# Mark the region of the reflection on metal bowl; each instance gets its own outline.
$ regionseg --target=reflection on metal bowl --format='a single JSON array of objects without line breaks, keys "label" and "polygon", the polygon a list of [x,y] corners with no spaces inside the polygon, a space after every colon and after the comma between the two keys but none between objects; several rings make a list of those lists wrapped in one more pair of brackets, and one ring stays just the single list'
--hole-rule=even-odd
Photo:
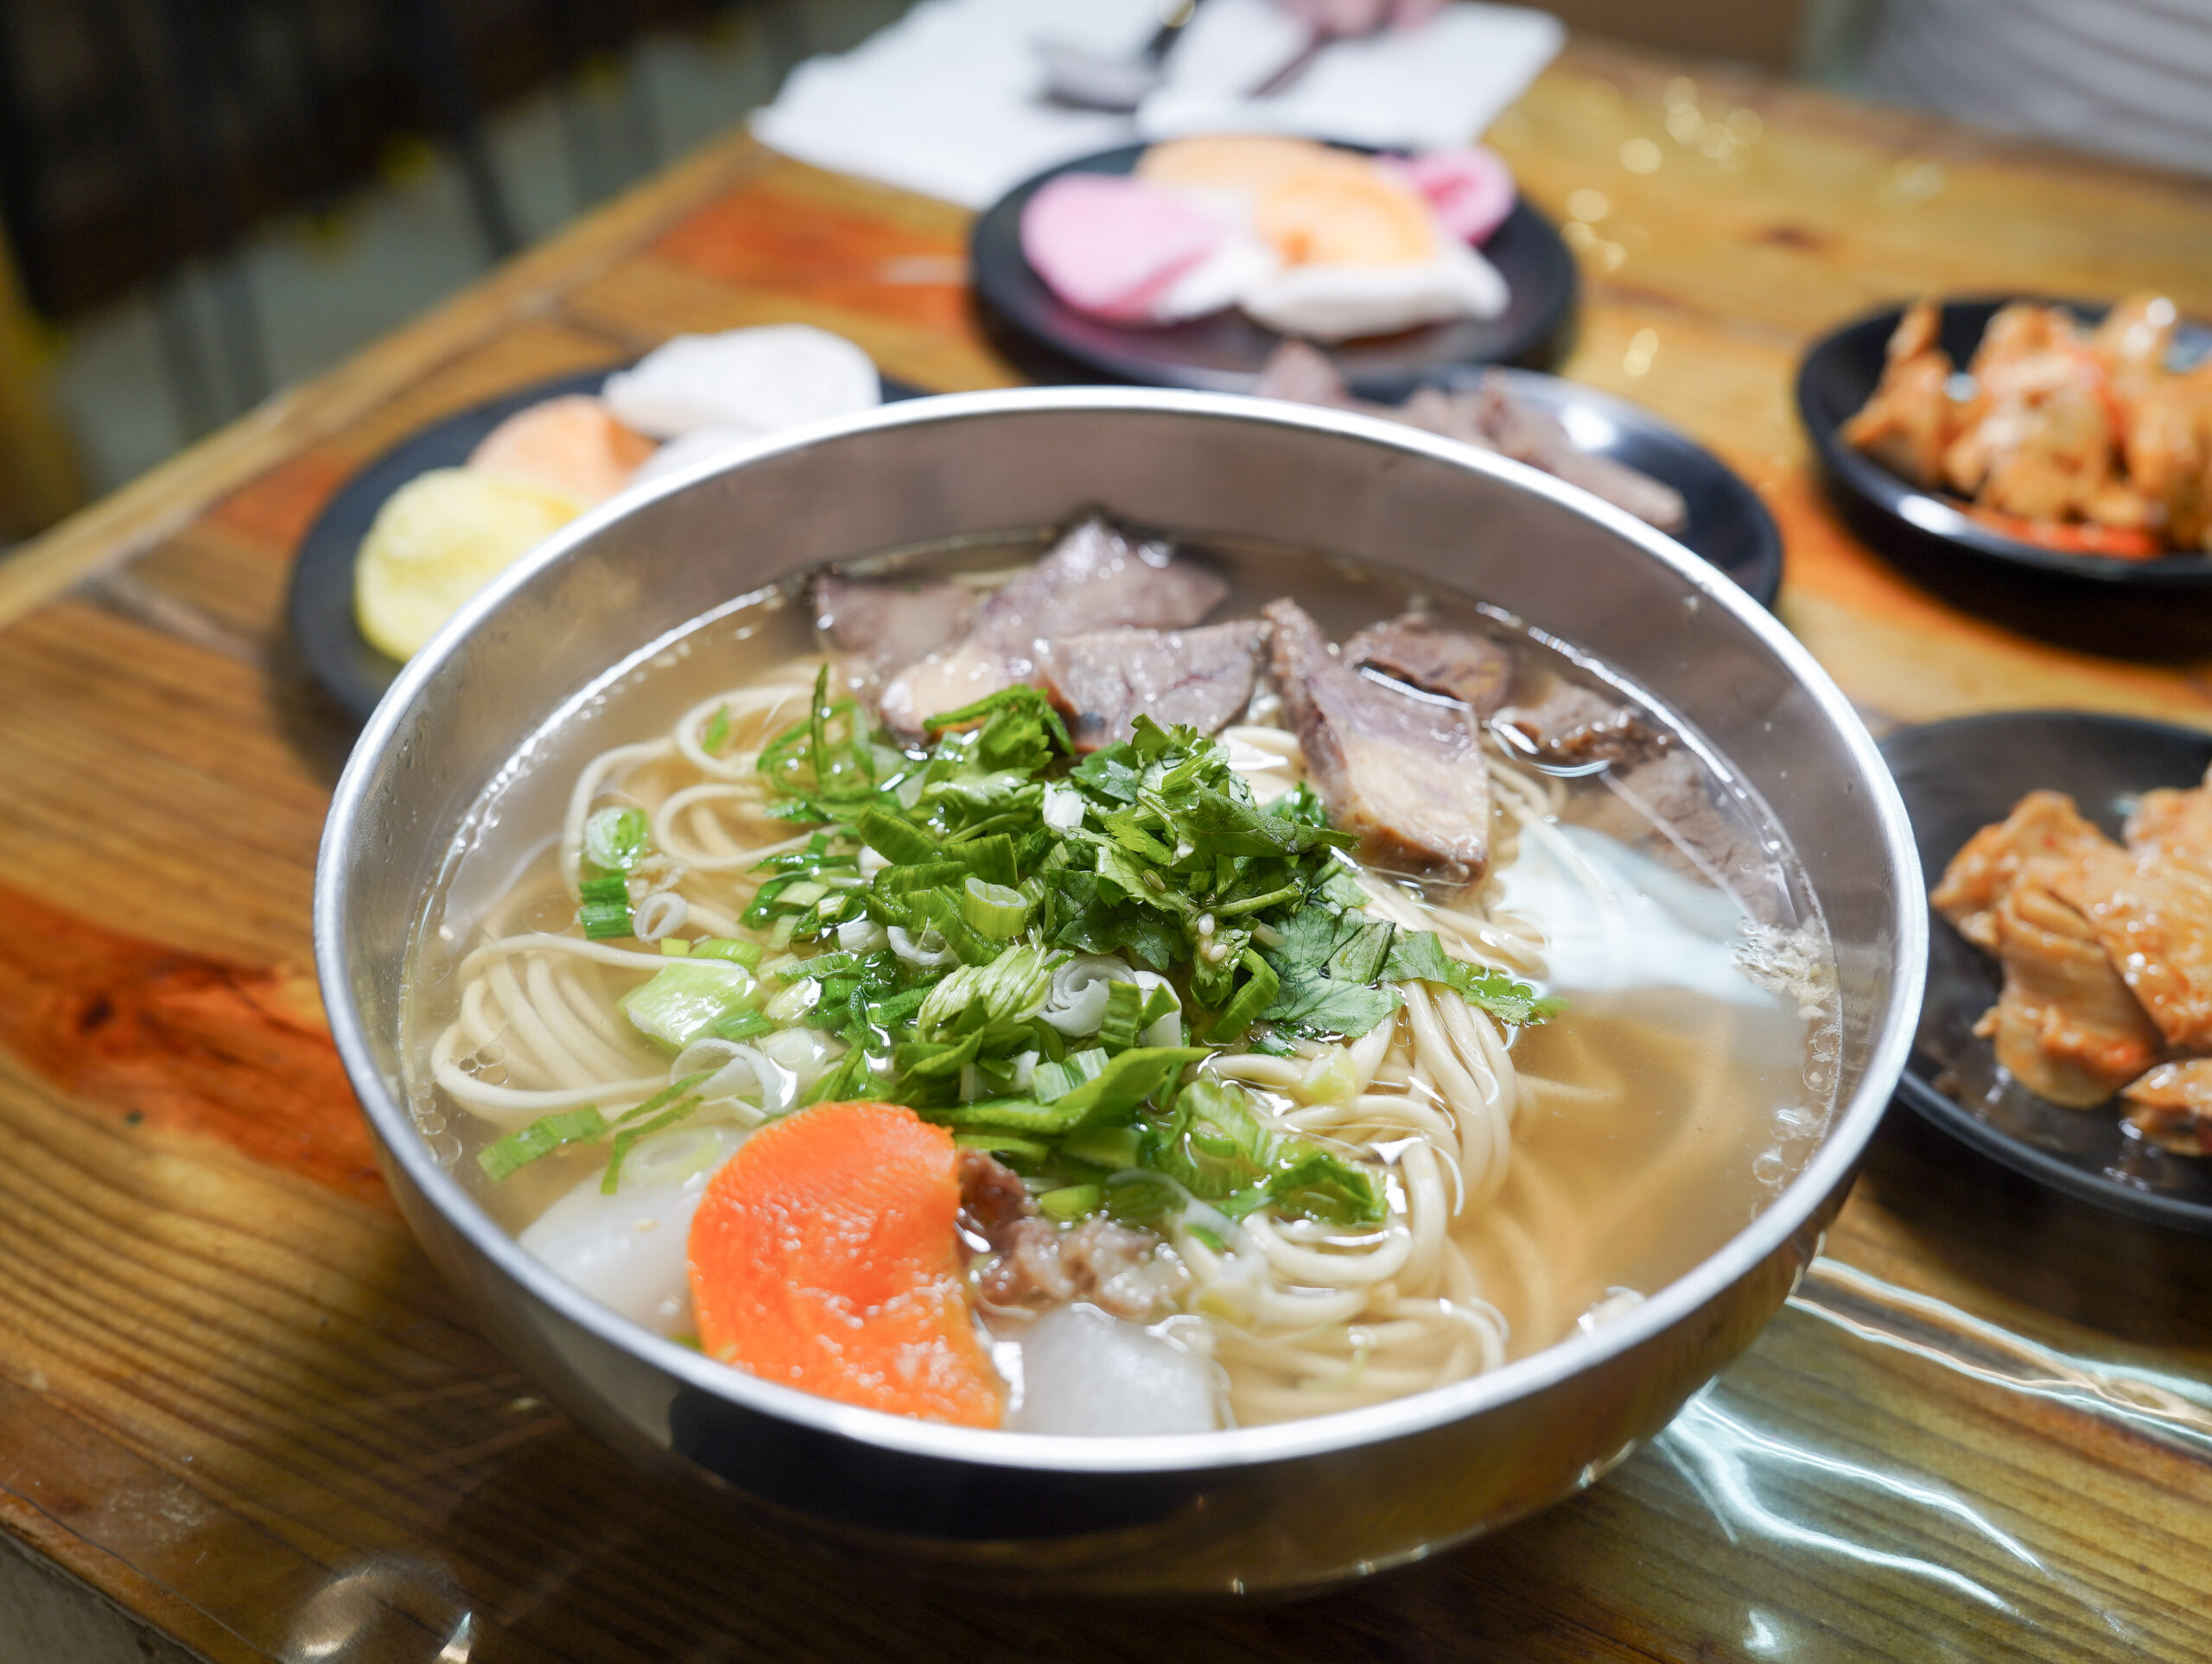
[{"label": "reflection on metal bowl", "polygon": [[[405,1216],[497,1338],[580,1422],[639,1456],[711,1472],[758,1511],[836,1541],[1014,1585],[1109,1592],[1300,1591],[1417,1559],[1539,1508],[1597,1479],[1751,1343],[1809,1261],[1890,1096],[1917,1013],[1927,937],[1921,878],[1903,810],[1870,739],[1809,656],[1738,588],[1650,529],[1531,470],[1372,419],[1224,396],[1072,387],[925,399],[789,436],[575,524],[480,598],[410,666],[370,722],[336,795],[316,883],[317,958],[334,1029]],[[823,562],[932,540],[1052,523],[1090,503],[1148,525],[1261,538],[1355,556],[1482,598],[1593,654],[1700,729],[1787,828],[1832,930],[1842,986],[1841,1089],[1828,1133],[1801,1175],[1725,1248],[1614,1323],[1459,1385],[1344,1413],[1261,1427],[1158,1439],[1046,1438],[958,1429],[887,1417],[767,1384],[637,1330],[556,1279],[485,1214],[415,1128],[400,1088],[399,993],[409,931],[459,822],[482,784],[554,708],[627,653],[732,596]]]}]

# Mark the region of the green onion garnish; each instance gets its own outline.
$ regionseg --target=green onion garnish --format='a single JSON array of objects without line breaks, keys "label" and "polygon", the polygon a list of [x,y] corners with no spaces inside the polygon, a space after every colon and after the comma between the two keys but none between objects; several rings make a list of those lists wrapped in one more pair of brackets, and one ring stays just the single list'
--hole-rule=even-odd
[{"label": "green onion garnish", "polygon": [[1029,914],[1029,903],[1019,890],[972,875],[966,880],[962,898],[962,915],[965,923],[979,934],[1001,939],[1010,938],[1021,931]]},{"label": "green onion garnish", "polygon": [[1103,1201],[1103,1187],[1094,1183],[1058,1188],[1046,1192],[1038,1198],[1038,1206],[1046,1216],[1061,1223],[1082,1218],[1098,1210]]},{"label": "green onion garnish", "polygon": [[691,957],[721,959],[737,962],[750,969],[758,969],[765,956],[765,949],[757,942],[721,937],[704,937],[691,942],[689,951]]},{"label": "green onion garnish", "polygon": [[477,1159],[480,1168],[491,1181],[500,1181],[519,1169],[569,1145],[594,1140],[607,1134],[610,1127],[596,1107],[587,1106],[575,1110],[545,1116],[505,1136],[480,1152]]},{"label": "green onion garnish", "polygon": [[581,902],[578,918],[588,940],[628,937],[633,932],[626,881],[618,873],[583,878],[579,886]]},{"label": "green onion garnish", "polygon": [[651,826],[647,816],[640,809],[607,807],[595,811],[587,820],[583,832],[582,854],[583,861],[601,874],[626,873],[635,867],[645,854]]}]

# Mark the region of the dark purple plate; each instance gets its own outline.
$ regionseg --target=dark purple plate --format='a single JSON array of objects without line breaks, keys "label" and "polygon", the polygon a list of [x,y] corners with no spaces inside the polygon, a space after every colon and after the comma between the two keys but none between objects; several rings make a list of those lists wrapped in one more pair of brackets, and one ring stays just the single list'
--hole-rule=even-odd
[{"label": "dark purple plate", "polygon": [[[1865,403],[1879,380],[1886,344],[1903,312],[1894,306],[1844,325],[1815,342],[1801,364],[1796,386],[1798,410],[1840,513],[1858,535],[1916,581],[1964,609],[2048,639],[2124,657],[2180,657],[2212,651],[2212,557],[2179,554],[2139,561],[2069,553],[2017,539],[1967,517],[1953,500],[1923,491],[1842,441],[1839,429]],[[2012,297],[1952,301],[1942,307],[1941,345],[1961,366],[1971,358],[1990,317]],[[2212,350],[2212,329],[2184,321],[2177,337],[2177,357],[2187,363]],[[2102,307],[2063,302],[2087,322],[2102,318]]]},{"label": "dark purple plate", "polygon": [[[1233,309],[1162,327],[1135,327],[1095,318],[1061,303],[1029,265],[1020,246],[1020,216],[1031,196],[1047,181],[1068,172],[1128,174],[1147,147],[1133,145],[1070,162],[1027,181],[982,213],[970,242],[972,280],[991,321],[1016,338],[1008,344],[1039,379],[1069,381],[1071,365],[1094,376],[1146,384],[1248,392],[1282,337]],[[1480,251],[1506,279],[1510,296],[1506,312],[1494,321],[1462,320],[1343,344],[1328,351],[1353,390],[1366,397],[1395,403],[1444,368],[1473,364],[1548,361],[1561,346],[1573,313],[1579,280],[1574,258],[1549,221],[1522,200]],[[1044,349],[1045,358],[1020,350],[1024,345]]]},{"label": "dark purple plate", "polygon": [[[363,638],[353,619],[353,566],[360,543],[386,499],[402,486],[429,469],[461,466],[480,441],[507,416],[543,400],[570,393],[597,394],[611,369],[569,375],[537,384],[454,415],[411,435],[354,475],[329,502],[307,534],[296,557],[287,600],[287,616],[293,637],[314,679],[358,721],[365,721],[402,666]],[[881,389],[886,402],[917,397],[920,391],[884,378]]]},{"label": "dark purple plate", "polygon": [[[2000,1164],[2069,1196],[2135,1219],[2212,1236],[2212,1159],[2171,1155],[2126,1129],[2112,1105],[2084,1111],[2063,1108],[2035,1096],[1997,1067],[1990,1043],[1972,1034],[1973,1025],[1996,1000],[2001,980],[1997,962],[1931,914],[1930,962],[1920,1027],[1897,1096],[1927,1121]],[[2085,816],[2117,837],[2132,799],[2147,789],[2196,785],[2212,760],[2212,734],[2152,721],[2070,711],[2027,711],[1967,717],[1897,730],[1880,745],[1907,806],[1927,880],[1932,886],[1959,848],[1981,826],[2003,818],[2021,796],[2039,787],[2068,792]]]}]

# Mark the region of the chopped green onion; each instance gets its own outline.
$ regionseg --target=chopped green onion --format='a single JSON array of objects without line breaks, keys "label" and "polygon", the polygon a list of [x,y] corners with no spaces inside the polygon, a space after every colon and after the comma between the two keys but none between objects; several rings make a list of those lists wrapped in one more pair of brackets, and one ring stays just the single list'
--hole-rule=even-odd
[{"label": "chopped green onion", "polygon": [[689,939],[672,937],[663,937],[659,942],[659,948],[664,956],[672,957],[688,957],[691,951],[691,944]]},{"label": "chopped green onion", "polygon": [[955,1146],[977,1149],[1023,1164],[1042,1163],[1052,1154],[1051,1146],[1042,1141],[1011,1134],[986,1131],[955,1134]]},{"label": "chopped green onion", "polygon": [[640,1034],[671,1051],[678,1051],[747,1002],[756,983],[744,968],[727,962],[686,958],[672,961],[646,981],[621,996],[616,1005]]},{"label": "chopped green onion", "polygon": [[582,860],[602,874],[617,874],[631,871],[644,855],[650,831],[650,821],[643,810],[633,807],[606,807],[594,812],[585,822],[581,850]]},{"label": "chopped green onion", "polygon": [[1110,1054],[1135,1047],[1142,1026],[1141,1018],[1146,1005],[1145,989],[1133,981],[1109,983],[1106,1007],[1097,1032],[1098,1045]]},{"label": "chopped green onion", "polygon": [[979,934],[1001,939],[1011,938],[1021,930],[1030,913],[1029,903],[1019,890],[972,875],[966,880],[962,898],[962,915],[964,922]]},{"label": "chopped green onion", "polygon": [[700,738],[702,747],[709,756],[718,756],[728,741],[731,724],[728,708],[726,703],[717,706],[702,728]]},{"label": "chopped green onion", "polygon": [[1141,1159],[1141,1139],[1135,1127],[1094,1128],[1080,1132],[1067,1139],[1061,1146],[1062,1154],[1115,1172],[1135,1167]]},{"label": "chopped green onion", "polygon": [[1250,975],[1219,1014],[1210,1034],[1223,1040],[1231,1039],[1242,1032],[1274,1001],[1281,986],[1276,972],[1256,953],[1248,948],[1242,955],[1242,962]]},{"label": "chopped green onion", "polygon": [[581,903],[577,918],[588,939],[630,937],[633,929],[626,881],[618,874],[583,878],[579,886]]},{"label": "chopped green onion", "polygon": [[1094,1183],[1058,1188],[1044,1193],[1038,1200],[1039,1208],[1048,1217],[1062,1223],[1084,1217],[1098,1210],[1103,1201],[1103,1187]]},{"label": "chopped green onion", "polygon": [[660,1109],[681,1096],[690,1091],[709,1077],[713,1070],[702,1070],[675,1082],[618,1116],[613,1124],[617,1127],[626,1126],[641,1117]]},{"label": "chopped green onion", "polygon": [[742,1042],[774,1031],[777,1026],[761,1013],[750,1010],[741,1010],[715,1020],[707,1031],[713,1037],[736,1042]]},{"label": "chopped green onion", "polygon": [[938,842],[930,834],[899,816],[876,806],[865,809],[855,822],[855,829],[863,842],[895,865],[913,865],[931,862],[938,858]]},{"label": "chopped green onion", "polygon": [[596,1106],[587,1106],[575,1110],[544,1116],[504,1137],[480,1153],[477,1159],[481,1170],[491,1181],[501,1181],[519,1168],[572,1144],[591,1141],[606,1135],[610,1127]]},{"label": "chopped green onion", "polygon": [[689,956],[696,959],[708,958],[734,962],[754,970],[758,969],[765,956],[765,949],[760,943],[751,941],[710,937],[696,940],[690,945]]},{"label": "chopped green onion", "polygon": [[620,1170],[628,1152],[639,1140],[675,1126],[698,1108],[702,1101],[694,1095],[678,1097],[667,1109],[652,1120],[619,1131],[614,1138],[609,1160],[601,1181],[601,1192],[607,1196],[618,1192]]}]

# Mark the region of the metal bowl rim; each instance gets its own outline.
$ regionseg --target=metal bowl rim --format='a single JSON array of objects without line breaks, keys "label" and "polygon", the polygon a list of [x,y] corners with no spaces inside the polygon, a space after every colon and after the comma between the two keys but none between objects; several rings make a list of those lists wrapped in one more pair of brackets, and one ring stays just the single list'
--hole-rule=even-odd
[{"label": "metal bowl rim", "polygon": [[[1628,514],[1535,468],[1372,416],[1236,395],[1148,388],[1050,387],[931,396],[795,429],[628,492],[564,528],[480,594],[407,664],[365,727],[335,791],[319,854],[313,906],[315,956],[334,1042],[378,1139],[417,1191],[472,1247],[531,1297],[588,1333],[690,1388],[772,1417],[903,1454],[1010,1470],[1131,1475],[1198,1470],[1302,1459],[1421,1433],[1533,1394],[1661,1336],[1764,1263],[1848,1179],[1882,1118],[1910,1051],[1926,971],[1928,923],[1916,851],[1902,801],[1871,736],[1827,673],[1779,622],[1703,559]],[[1726,607],[1809,695],[1856,765],[1900,886],[1891,904],[1897,963],[1860,1088],[1834,1112],[1815,1154],[1786,1188],[1721,1248],[1619,1318],[1480,1376],[1378,1405],[1248,1429],[1122,1439],[956,1428],[850,1406],[760,1380],[637,1326],[576,1289],[528,1254],[435,1158],[405,1108],[384,1087],[348,986],[341,927],[348,897],[346,862],[373,777],[418,693],[475,628],[538,572],[642,507],[752,463],[880,429],[1084,411],[1187,416],[1311,430],[1488,474],[1601,524],[1673,571],[1707,603]]]}]

